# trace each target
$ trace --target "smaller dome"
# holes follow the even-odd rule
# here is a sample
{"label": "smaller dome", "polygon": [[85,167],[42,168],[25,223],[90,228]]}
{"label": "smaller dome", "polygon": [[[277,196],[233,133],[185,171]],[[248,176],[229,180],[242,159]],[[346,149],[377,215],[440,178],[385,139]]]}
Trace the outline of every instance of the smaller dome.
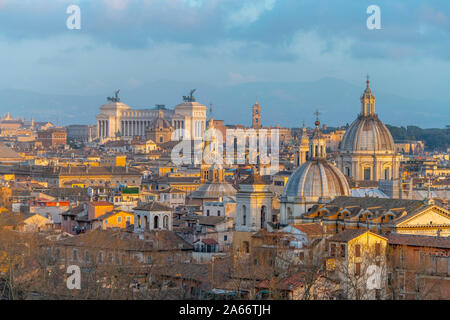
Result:
{"label": "smaller dome", "polygon": [[229,197],[234,197],[237,191],[232,185],[226,182],[209,182],[202,185],[198,188],[191,194],[190,198],[195,199],[212,199],[226,196]]}
{"label": "smaller dome", "polygon": [[159,110],[157,118],[150,122],[149,128],[152,129],[156,130],[163,129],[171,129],[172,127],[172,126],[168,120],[164,119],[164,114],[162,110]]}
{"label": "smaller dome", "polygon": [[340,170],[329,163],[324,159],[320,159],[316,160],[310,160],[295,170],[289,179],[283,191],[283,197],[298,197],[313,201],[330,200],[338,196],[349,196],[351,192],[347,180]]}

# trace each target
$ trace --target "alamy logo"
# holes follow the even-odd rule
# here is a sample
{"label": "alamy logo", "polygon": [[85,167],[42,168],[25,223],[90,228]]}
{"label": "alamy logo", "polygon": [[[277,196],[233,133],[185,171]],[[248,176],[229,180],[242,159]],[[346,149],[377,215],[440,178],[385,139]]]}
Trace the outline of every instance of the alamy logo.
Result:
{"label": "alamy logo", "polygon": [[81,28],[81,10],[79,6],[75,5],[71,5],[67,7],[66,13],[71,15],[67,18],[66,23],[66,25],[69,30],[73,30],[75,29],[80,30]]}
{"label": "alamy logo", "polygon": [[368,276],[366,284],[368,290],[377,289],[381,289],[381,269],[379,266],[375,265],[370,265],[367,270],[367,276]]}
{"label": "alamy logo", "polygon": [[67,269],[67,273],[71,275],[67,278],[66,282],[67,288],[70,290],[76,289],[79,290],[81,289],[81,271],[79,266],[75,265],[69,265]]}
{"label": "alamy logo", "polygon": [[367,19],[366,24],[368,29],[371,30],[377,29],[381,29],[381,11],[379,6],[375,5],[370,5],[367,9],[366,14],[371,14]]}
{"label": "alamy logo", "polygon": [[225,163],[229,165],[236,164],[259,164],[268,166],[269,174],[278,173],[279,161],[279,129],[273,129],[269,130],[265,129],[227,129],[225,140],[225,159],[223,150],[224,140],[222,133],[218,130],[211,128],[206,131],[203,137],[195,141],[193,145],[189,131],[184,129],[178,129],[173,132],[172,137],[172,141],[180,141],[172,150],[171,157],[172,161],[175,165],[198,164],[204,163],[221,165]]}

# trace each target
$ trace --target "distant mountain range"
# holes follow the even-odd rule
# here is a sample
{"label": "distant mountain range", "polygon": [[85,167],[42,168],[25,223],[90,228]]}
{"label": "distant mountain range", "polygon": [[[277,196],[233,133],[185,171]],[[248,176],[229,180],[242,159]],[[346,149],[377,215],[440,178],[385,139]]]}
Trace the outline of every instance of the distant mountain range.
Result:
{"label": "distant mountain range", "polygon": [[[257,98],[262,110],[262,124],[269,126],[280,125],[290,127],[299,127],[304,119],[307,126],[313,126],[314,117],[313,113],[318,109],[321,113],[321,122],[331,126],[344,125],[353,121],[360,110],[359,98],[364,88],[333,78],[326,78],[313,82],[256,82],[218,87],[207,84],[161,81],[151,83],[132,90],[122,90],[120,96],[122,101],[134,108],[152,108],[157,104],[163,104],[171,108],[182,101],[182,96],[188,94],[190,89],[196,88],[196,100],[208,106],[211,102],[213,106],[213,118],[225,121],[225,124],[240,124],[249,125],[251,121],[251,108]],[[28,119],[32,117],[37,121],[51,121],[60,125],[75,124],[95,124],[95,116],[99,111],[99,107],[106,102],[106,96],[111,95],[116,88],[111,88],[111,93],[107,92],[93,96],[63,95],[53,95],[13,89],[0,89],[1,104],[0,115],[10,112],[13,117],[24,117]],[[450,124],[450,102],[426,100],[414,100],[379,91],[373,86],[372,90],[376,97],[376,111],[381,119],[386,123],[398,126],[414,125],[424,128],[442,128]]]}

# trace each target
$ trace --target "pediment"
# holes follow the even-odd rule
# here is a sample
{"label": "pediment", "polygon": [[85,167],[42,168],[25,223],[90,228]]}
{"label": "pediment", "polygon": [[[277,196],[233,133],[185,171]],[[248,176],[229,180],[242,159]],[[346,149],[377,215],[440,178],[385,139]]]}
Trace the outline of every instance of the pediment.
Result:
{"label": "pediment", "polygon": [[450,226],[450,212],[444,209],[437,206],[431,206],[433,207],[426,208],[422,211],[416,214],[408,219],[397,224],[397,227],[406,227],[421,226],[425,226],[440,225],[438,226],[446,225]]}

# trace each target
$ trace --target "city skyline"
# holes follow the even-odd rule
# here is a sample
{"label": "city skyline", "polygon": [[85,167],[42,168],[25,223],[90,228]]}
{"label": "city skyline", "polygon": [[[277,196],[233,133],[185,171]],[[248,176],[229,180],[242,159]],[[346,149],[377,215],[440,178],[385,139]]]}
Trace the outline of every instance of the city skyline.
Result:
{"label": "city skyline", "polygon": [[[358,112],[358,101],[366,74],[370,72],[374,89],[378,96],[380,115],[386,122],[395,125],[417,125],[423,127],[445,127],[448,116],[448,99],[446,91],[450,70],[446,45],[449,41],[447,3],[440,1],[431,5],[418,1],[393,4],[383,0],[376,4],[381,7],[381,30],[369,30],[366,25],[368,1],[340,4],[331,1],[315,4],[304,1],[192,1],[182,0],[160,1],[99,1],[94,4],[88,1],[27,1],[19,3],[5,0],[0,2],[0,51],[8,64],[3,66],[4,76],[0,81],[0,89],[3,93],[2,113],[15,110],[25,115],[46,113],[63,124],[71,123],[59,109],[73,109],[68,117],[99,107],[114,89],[121,88],[125,102],[138,108],[163,103],[170,107],[176,105],[184,92],[197,87],[200,101],[207,105],[212,102],[217,117],[228,122],[224,109],[233,111],[248,107],[258,98],[263,106],[267,125],[299,126],[285,115],[298,108],[300,115],[317,108],[323,111],[324,122],[333,125],[346,125],[335,113],[344,108],[349,117]],[[343,94],[353,95],[335,107],[331,100],[313,101],[306,91],[327,92],[334,86],[344,85]],[[66,7],[75,3],[81,8],[81,30],[67,30],[65,23],[67,18]],[[42,98],[40,104],[34,106],[21,101],[10,88],[34,92]],[[158,82],[167,85],[166,96],[158,95]],[[238,122],[247,124],[251,117],[237,118]],[[385,114],[383,107],[399,114]],[[92,118],[93,114],[85,113],[83,119]],[[279,105],[284,113],[277,118]],[[302,83],[312,84],[303,91]],[[235,101],[225,100],[229,96],[236,97]]]}

